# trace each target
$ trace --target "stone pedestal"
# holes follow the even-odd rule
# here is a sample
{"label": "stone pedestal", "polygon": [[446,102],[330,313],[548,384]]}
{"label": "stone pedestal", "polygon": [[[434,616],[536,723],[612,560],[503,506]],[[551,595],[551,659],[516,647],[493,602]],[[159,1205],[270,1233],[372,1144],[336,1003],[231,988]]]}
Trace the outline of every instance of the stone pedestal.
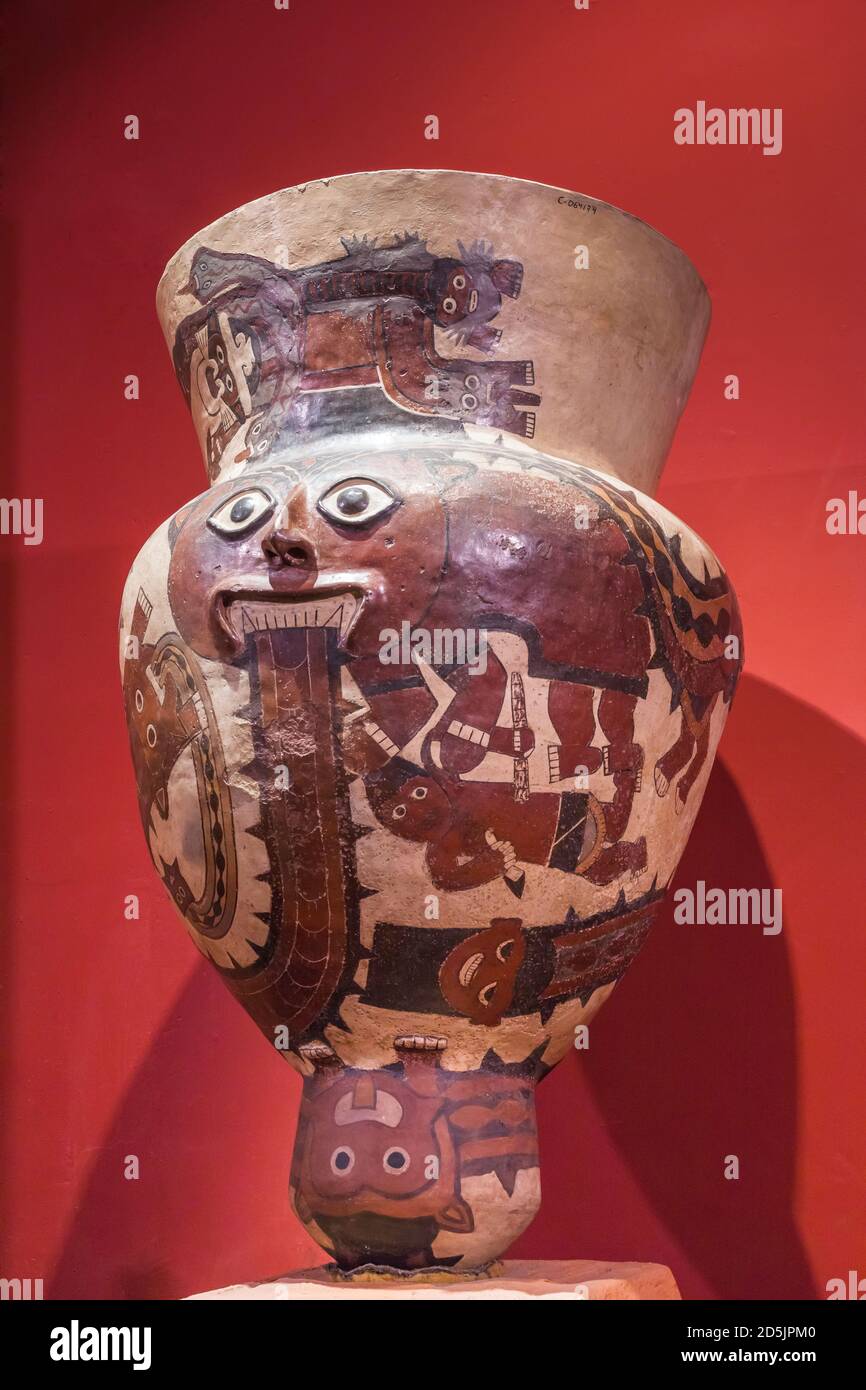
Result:
{"label": "stone pedestal", "polygon": [[278,1301],[333,1300],[508,1300],[531,1299],[570,1300],[677,1300],[681,1297],[670,1268],[659,1264],[630,1262],[614,1264],[590,1260],[537,1261],[511,1260],[497,1263],[487,1276],[455,1276],[445,1273],[393,1276],[367,1273],[350,1277],[333,1277],[326,1266],[293,1272],[268,1282],[235,1285],[191,1296],[196,1300],[273,1300]]}

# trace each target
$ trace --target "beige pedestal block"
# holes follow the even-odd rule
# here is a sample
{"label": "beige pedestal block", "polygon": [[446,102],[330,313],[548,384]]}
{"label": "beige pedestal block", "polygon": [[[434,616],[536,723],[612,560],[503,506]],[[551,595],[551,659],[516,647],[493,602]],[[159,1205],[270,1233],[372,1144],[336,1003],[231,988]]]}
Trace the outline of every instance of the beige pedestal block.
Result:
{"label": "beige pedestal block", "polygon": [[191,1296],[195,1300],[272,1300],[276,1301],[337,1300],[509,1300],[532,1299],[565,1300],[677,1300],[681,1297],[670,1268],[659,1264],[630,1262],[612,1264],[599,1261],[513,1261],[498,1262],[488,1277],[436,1275],[385,1276],[367,1275],[334,1279],[324,1267],[293,1272],[271,1281],[236,1285]]}

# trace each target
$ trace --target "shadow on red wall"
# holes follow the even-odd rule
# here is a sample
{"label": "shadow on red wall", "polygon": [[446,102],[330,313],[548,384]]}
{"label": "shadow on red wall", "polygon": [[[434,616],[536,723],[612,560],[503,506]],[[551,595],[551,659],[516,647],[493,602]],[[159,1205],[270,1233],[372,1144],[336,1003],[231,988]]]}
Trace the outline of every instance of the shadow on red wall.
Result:
{"label": "shadow on red wall", "polygon": [[[539,1101],[544,1199],[541,1213],[513,1253],[536,1257],[664,1258],[674,1264],[678,1246],[701,1279],[679,1276],[684,1297],[814,1299],[816,1290],[793,1213],[798,1134],[798,1031],[810,1022],[797,1008],[789,933],[824,931],[824,922],[835,922],[834,945],[841,949],[851,913],[826,867],[846,861],[846,838],[854,839],[859,790],[866,777],[866,750],[856,738],[808,706],[753,678],[744,679],[737,698],[727,751],[749,766],[743,781],[748,794],[776,806],[781,835],[795,839],[799,804],[800,852],[806,884],[780,883],[764,855],[759,834],[734,778],[718,763],[673,886],[781,889],[797,903],[798,915],[778,936],[764,935],[760,925],[676,925],[670,898],[658,929],[592,1030],[590,1049],[563,1064],[541,1089]],[[668,1250],[636,1249],[631,1221],[634,1183],[676,1244]],[[632,1183],[615,1174],[612,1185],[597,1163],[614,1146]],[[739,1157],[740,1177],[729,1181],[723,1172],[728,1155]],[[832,803],[822,808],[819,785],[837,789]],[[799,847],[791,843],[780,861],[790,865]],[[814,996],[827,998],[827,987],[816,980]],[[580,1118],[591,1100],[589,1128]]]}
{"label": "shadow on red wall", "polygon": [[[301,1081],[237,1008],[216,974],[203,961],[182,991],[115,1114],[93,1166],[47,1293],[48,1298],[175,1299],[205,1289],[317,1262],[315,1247],[290,1212],[288,1174]],[[140,1178],[130,1181],[123,1176],[128,1155],[138,1159]]]}

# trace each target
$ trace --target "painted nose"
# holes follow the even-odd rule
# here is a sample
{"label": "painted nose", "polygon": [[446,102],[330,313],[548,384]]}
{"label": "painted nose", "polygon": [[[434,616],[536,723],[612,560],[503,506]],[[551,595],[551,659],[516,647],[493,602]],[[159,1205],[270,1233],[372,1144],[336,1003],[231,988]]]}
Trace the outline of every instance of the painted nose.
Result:
{"label": "painted nose", "polygon": [[308,538],[296,530],[288,530],[279,528],[267,533],[262,542],[262,548],[270,564],[309,570],[316,569],[316,559],[314,547]]}
{"label": "painted nose", "polygon": [[353,1096],[353,1105],[356,1110],[374,1110],[376,1105],[376,1087],[372,1077],[360,1077],[355,1084]]}

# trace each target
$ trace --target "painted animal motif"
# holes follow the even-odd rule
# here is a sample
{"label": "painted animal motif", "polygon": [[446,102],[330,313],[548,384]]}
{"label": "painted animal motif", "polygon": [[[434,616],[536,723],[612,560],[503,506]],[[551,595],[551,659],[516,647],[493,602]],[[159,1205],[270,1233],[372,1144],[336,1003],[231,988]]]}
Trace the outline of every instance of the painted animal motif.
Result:
{"label": "painted animal motif", "polygon": [[720,696],[727,705],[731,702],[743,661],[742,632],[736,601],[725,573],[700,577],[691,572],[682,556],[682,541],[680,535],[666,536],[658,519],[640,504],[635,494],[579,469],[583,484],[602,502],[606,513],[615,519],[627,536],[647,593],[644,611],[653,629],[656,651],[650,665],[662,668],[671,688],[671,709],[680,711],[679,738],[655,761],[654,784],[658,795],[664,797],[674,782],[676,810],[681,812],[708,756],[711,718]]}
{"label": "painted animal motif", "polygon": [[432,1247],[439,1232],[468,1233],[474,1229],[474,1215],[460,1188],[465,1178],[493,1172],[509,1194],[521,1169],[538,1167],[538,1155],[531,1080],[488,1072],[450,1073],[440,1067],[447,1040],[437,1036],[407,1036],[394,1039],[395,1069],[371,1071],[344,1067],[329,1045],[313,1043],[301,1048],[301,1056],[314,1067],[313,1077],[306,1079],[291,1182],[294,1204],[301,1220],[322,1230],[339,1264],[352,1267],[372,1261],[410,1270],[437,1263]]}
{"label": "painted animal motif", "polygon": [[205,307],[184,319],[177,330],[174,352],[175,368],[204,442],[211,477],[218,475],[228,444],[242,433],[244,446],[232,452],[233,463],[263,459],[285,435],[314,433],[338,410],[356,410],[369,422],[370,393],[384,393],[391,425],[400,422],[401,413],[492,426],[530,438],[540,397],[524,389],[534,384],[533,363],[442,356],[436,348],[436,329],[456,342],[489,354],[498,344],[502,332],[490,326],[506,298],[519,296],[524,272],[519,261],[497,258],[485,243],[458,244],[459,257],[434,256],[421,238],[408,233],[390,245],[379,246],[373,241],[343,238],[343,258],[293,271],[256,257],[201,248],[195,252],[187,290]]}
{"label": "painted animal motif", "polygon": [[256,631],[248,636],[252,692],[250,710],[255,756],[242,770],[259,788],[260,821],[255,833],[263,838],[269,854],[272,902],[268,925],[279,926],[273,945],[269,1007],[294,1036],[315,1020],[334,992],[345,961],[349,931],[356,927],[357,885],[349,882],[342,846],[352,827],[344,781],[340,775],[334,704],[336,689],[334,651],[337,632],[332,626]]}
{"label": "painted animal motif", "polygon": [[[237,871],[231,802],[226,784],[223,750],[208,691],[195,657],[176,633],[164,634],[155,645],[145,641],[153,606],[144,591],[139,591],[126,641],[123,685],[132,756],[138,787],[140,812],[147,841],[156,867],[181,912],[198,932],[216,938],[228,932],[236,906]],[[200,820],[200,853],[204,863],[204,881],[198,894],[190,887],[176,857],[168,863],[154,851],[154,833],[170,820],[169,781],[182,755],[188,751],[192,762]]]}
{"label": "painted animal motif", "polygon": [[543,1011],[548,1002],[578,997],[586,1003],[595,991],[620,979],[639,951],[651,927],[658,905],[658,895],[653,895],[633,908],[618,904],[615,911],[584,922],[574,921],[573,929],[523,928],[519,919],[494,919],[486,930],[467,936],[447,954],[437,976],[442,994],[455,1011],[484,1026],[495,1027],[513,1002],[522,968],[531,978],[520,981],[523,998],[538,1000]]}
{"label": "painted animal motif", "polygon": [[613,907],[586,916],[569,907],[562,921],[527,927],[520,919],[496,917],[481,931],[432,925],[426,928],[393,922],[376,921],[368,958],[364,960],[360,1002],[379,1016],[390,1010],[439,1020],[422,1026],[442,1028],[442,1016],[456,1015],[484,1028],[494,1028],[505,1019],[523,1020],[537,1014],[545,1023],[559,1002],[578,1000],[586,1007],[595,992],[619,979],[636,955],[651,926],[664,893],[655,884],[645,893],[628,901],[622,891]]}

